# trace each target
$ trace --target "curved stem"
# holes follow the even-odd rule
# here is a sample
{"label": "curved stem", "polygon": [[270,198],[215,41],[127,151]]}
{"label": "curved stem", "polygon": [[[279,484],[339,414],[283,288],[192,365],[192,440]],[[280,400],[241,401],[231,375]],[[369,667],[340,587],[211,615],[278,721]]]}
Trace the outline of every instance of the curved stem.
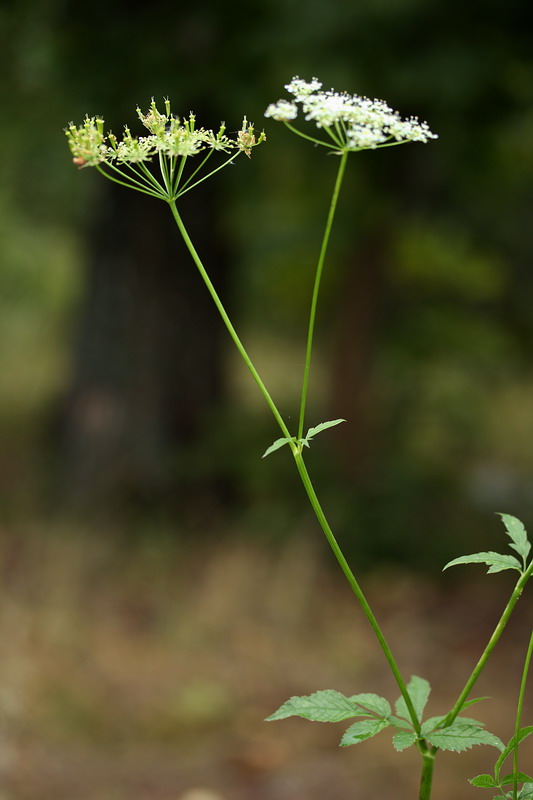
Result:
{"label": "curved stem", "polygon": [[295,462],[303,484],[313,509],[330,547],[363,611],[379,643],[399,688],[408,710],[414,729],[419,737],[421,732],[419,720],[406,686],[395,659],[376,618],[338,543],[328,522],[317,496],[300,451],[296,451],[294,455]]}
{"label": "curved stem", "polygon": [[253,377],[285,437],[291,440],[290,445],[294,447],[291,435],[276,405],[251,360],[238,335],[213,284],[210,279],[181,219],[174,200],[167,200],[177,225],[188,249],[193,259],[225,325],[238,351]]}
{"label": "curved stem", "polygon": [[317,266],[316,272],[309,319],[307,342],[301,398],[298,429],[297,436],[300,440],[303,436],[304,421],[307,399],[310,365],[312,352],[314,331],[318,298],[322,273],[331,231],[347,161],[348,153],[343,151],[340,161],[331,201]]}
{"label": "curved stem", "polygon": [[444,726],[450,725],[461,711],[463,704],[467,699],[472,689],[500,638],[527,582],[533,573],[533,560],[527,570],[521,575],[505,608],[480,658],[474,668],[464,688],[460,694],[454,706],[445,719]]}

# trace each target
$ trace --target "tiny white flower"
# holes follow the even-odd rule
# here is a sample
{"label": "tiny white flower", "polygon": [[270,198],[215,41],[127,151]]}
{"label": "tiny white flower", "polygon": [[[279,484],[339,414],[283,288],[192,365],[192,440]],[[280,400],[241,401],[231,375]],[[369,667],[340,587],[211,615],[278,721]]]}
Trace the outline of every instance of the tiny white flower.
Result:
{"label": "tiny white flower", "polygon": [[280,100],[276,103],[273,103],[269,105],[265,113],[265,117],[271,117],[277,121],[286,121],[296,119],[298,112],[298,108],[296,104],[292,102],[284,100]]}
{"label": "tiny white flower", "polygon": [[327,128],[331,139],[322,143],[339,152],[373,148],[410,141],[426,142],[437,137],[425,122],[419,122],[417,118],[402,119],[398,113],[381,100],[332,91],[321,91],[322,84],[314,77],[309,83],[296,76],[285,88],[294,96],[294,101],[282,100],[268,106],[265,115],[279,121],[287,121],[297,119],[299,104],[306,121],[313,122],[320,129]]}
{"label": "tiny white flower", "polygon": [[314,92],[319,91],[322,87],[322,83],[315,78],[313,78],[310,82],[306,82],[295,76],[290,83],[285,85],[285,88],[289,93],[294,95],[296,99],[300,102],[306,97]]}

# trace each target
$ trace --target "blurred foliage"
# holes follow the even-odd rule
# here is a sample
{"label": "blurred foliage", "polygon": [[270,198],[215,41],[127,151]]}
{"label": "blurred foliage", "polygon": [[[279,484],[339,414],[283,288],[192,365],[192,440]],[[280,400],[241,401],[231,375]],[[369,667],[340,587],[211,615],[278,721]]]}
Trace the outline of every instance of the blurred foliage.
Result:
{"label": "blurred foliage", "polygon": [[[205,108],[236,128],[244,112],[259,125],[265,105],[283,94],[282,85],[294,75],[318,76],[327,86],[384,98],[406,115],[416,113],[441,135],[437,143],[360,154],[352,160],[331,249],[320,317],[321,337],[311,390],[317,392],[308,422],[345,415],[355,433],[332,432],[311,451],[310,460],[347,545],[372,558],[385,551],[391,559],[418,556],[422,536],[428,559],[447,560],[468,534],[476,547],[489,511],[508,511],[527,518],[533,508],[529,488],[533,474],[530,352],[533,335],[530,215],[533,208],[533,87],[532,36],[526,3],[443,0],[328,0],[226,4],[210,1],[187,8],[169,1],[82,6],[66,0],[21,1],[0,8],[2,74],[0,142],[5,156],[0,163],[0,430],[8,448],[0,460],[0,498],[8,504],[20,475],[13,475],[12,452],[39,450],[50,404],[67,387],[78,300],[82,294],[83,235],[97,197],[97,176],[72,169],[61,131],[69,120],[100,112],[111,127],[135,121],[135,106],[169,94],[175,108]],[[294,418],[312,273],[333,175],[331,159],[297,141],[275,123],[267,123],[268,145],[250,161],[220,175],[225,201],[219,216],[237,254],[230,301],[261,370],[284,410]],[[304,506],[286,458],[258,459],[277,432],[229,351],[226,372],[233,408],[214,408],[202,441],[191,442],[187,469],[177,470],[176,480],[188,485],[219,472],[231,478],[243,527],[288,532]]]}

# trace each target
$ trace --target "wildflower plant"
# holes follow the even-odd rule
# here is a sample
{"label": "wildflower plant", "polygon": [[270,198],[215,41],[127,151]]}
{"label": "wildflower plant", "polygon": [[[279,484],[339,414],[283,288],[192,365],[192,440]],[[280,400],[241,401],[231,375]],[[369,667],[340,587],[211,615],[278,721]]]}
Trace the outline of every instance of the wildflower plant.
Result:
{"label": "wildflower plant", "polygon": [[[428,125],[415,117],[403,118],[383,101],[324,89],[316,77],[307,82],[296,76],[285,88],[291,97],[269,104],[264,116],[283,123],[289,131],[339,157],[330,203],[316,267],[310,306],[298,420],[291,432],[236,331],[180,216],[177,202],[182,196],[244,154],[249,158],[255,148],[266,140],[263,132],[258,134],[245,117],[238,133],[229,137],[223,123],[216,131],[197,126],[194,114],[182,118],[172,115],[168,99],[161,113],[153,100],[145,114],[139,108],[136,113],[149,134],[135,137],[126,126],[121,140],[104,130],[104,121],[98,117],[87,117],[80,128],[71,123],[65,131],[74,162],[79,168],[95,167],[103,176],[123,186],[166,201],[195,264],[236,347],[265,400],[282,434],[264,451],[263,458],[287,445],[317,520],[338,563],[372,629],[398,687],[400,694],[392,707],[387,699],[369,691],[348,697],[332,689],[320,690],[308,696],[293,696],[268,718],[269,722],[295,716],[322,722],[352,721],[340,740],[343,747],[357,744],[390,727],[393,733],[393,746],[399,751],[415,746],[421,758],[420,800],[430,800],[436,754],[441,750],[460,752],[475,745],[491,745],[500,751],[493,775],[484,774],[472,779],[471,784],[496,790],[498,800],[533,800],[533,778],[518,769],[518,744],[533,732],[533,727],[520,725],[526,680],[533,648],[533,635],[527,652],[520,691],[514,736],[506,746],[498,737],[484,729],[483,723],[463,713],[484,698],[470,698],[471,692],[496,645],[533,570],[529,541],[522,522],[507,514],[501,514],[513,554],[483,552],[454,559],[444,568],[471,563],[486,563],[489,574],[511,569],[520,575],[488,643],[451,709],[436,716],[423,716],[431,692],[429,681],[416,675],[406,682],[383,632],[360,585],[346,559],[329,524],[305,464],[304,453],[317,435],[346,421],[341,418],[318,423],[304,433],[315,322],[321,279],[335,214],[349,154],[412,142],[426,143],[437,138]],[[512,773],[501,775],[503,762],[512,755]]]}

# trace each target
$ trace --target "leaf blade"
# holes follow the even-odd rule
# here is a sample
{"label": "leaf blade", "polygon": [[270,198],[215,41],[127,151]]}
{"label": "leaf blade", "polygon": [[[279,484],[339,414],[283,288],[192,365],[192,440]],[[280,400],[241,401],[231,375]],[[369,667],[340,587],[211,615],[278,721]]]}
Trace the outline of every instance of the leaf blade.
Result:
{"label": "leaf blade", "polygon": [[[425,679],[417,676],[412,676],[407,686],[408,692],[413,704],[418,719],[421,720],[422,715],[430,693],[431,689],[429,682]],[[395,703],[396,714],[410,721],[410,716],[404,698],[401,696]]]}
{"label": "leaf blade", "polygon": [[508,514],[500,513],[499,515],[501,518],[509,536],[513,543],[509,546],[512,548],[522,556],[524,564],[531,549],[531,545],[528,538],[524,525],[520,520],[513,516]]}
{"label": "leaf blade", "polygon": [[416,743],[417,737],[415,731],[400,731],[393,735],[393,745],[397,752],[401,752]]}
{"label": "leaf blade", "polygon": [[486,551],[464,556],[454,559],[446,564],[442,570],[444,571],[450,567],[459,565],[475,563],[482,563],[489,566],[488,574],[492,574],[509,569],[516,569],[522,573],[522,567],[520,563],[514,556],[501,554],[491,551]]}
{"label": "leaf blade", "polygon": [[504,749],[504,745],[499,738],[485,730],[470,724],[464,724],[456,722],[445,728],[427,735],[427,739],[431,745],[438,747],[443,750],[449,750],[455,752],[461,752],[474,746],[483,744],[497,747],[500,751]]}
{"label": "leaf blade", "polygon": [[389,726],[388,720],[380,718],[362,719],[351,725],[345,732],[339,745],[344,747],[353,745],[365,740],[371,738],[384,729]]}
{"label": "leaf blade", "polygon": [[305,437],[304,441],[307,441],[311,439],[316,435],[321,432],[332,427],[336,426],[341,423],[347,421],[341,418],[334,420],[328,421],[321,423],[316,426],[309,428]]}
{"label": "leaf blade", "polygon": [[275,721],[293,716],[297,716],[311,721],[326,722],[337,722],[348,718],[362,715],[361,711],[342,694],[334,690],[322,690],[306,696],[294,696],[290,698],[272,714],[265,721]]}
{"label": "leaf blade", "polygon": [[263,454],[262,459],[279,449],[286,444],[287,444],[294,440],[291,438],[283,437],[274,441],[272,445],[269,446]]}
{"label": "leaf blade", "polygon": [[361,708],[361,714],[368,713],[384,718],[389,718],[391,714],[391,708],[389,702],[384,698],[376,694],[370,693],[362,693],[348,698],[350,702]]}

